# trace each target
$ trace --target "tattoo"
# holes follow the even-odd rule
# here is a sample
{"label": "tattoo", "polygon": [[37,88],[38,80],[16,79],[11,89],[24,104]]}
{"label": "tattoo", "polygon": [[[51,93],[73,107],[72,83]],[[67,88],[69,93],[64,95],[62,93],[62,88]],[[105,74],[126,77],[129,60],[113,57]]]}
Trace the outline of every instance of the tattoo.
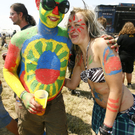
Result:
{"label": "tattoo", "polygon": [[110,48],[111,47],[106,47],[108,48],[105,48],[103,55],[103,65],[104,71],[106,75],[113,75],[118,73],[122,71],[121,64],[121,62],[118,56],[115,56],[113,52]]}

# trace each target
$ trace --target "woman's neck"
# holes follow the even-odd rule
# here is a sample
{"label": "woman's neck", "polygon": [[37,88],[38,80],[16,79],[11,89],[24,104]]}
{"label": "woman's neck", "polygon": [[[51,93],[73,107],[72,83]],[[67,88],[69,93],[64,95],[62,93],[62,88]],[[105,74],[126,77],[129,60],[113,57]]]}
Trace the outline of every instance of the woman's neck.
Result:
{"label": "woman's neck", "polygon": [[86,56],[86,54],[87,48],[89,44],[91,41],[91,39],[87,39],[85,42],[85,39],[83,43],[79,45],[80,48],[84,57]]}

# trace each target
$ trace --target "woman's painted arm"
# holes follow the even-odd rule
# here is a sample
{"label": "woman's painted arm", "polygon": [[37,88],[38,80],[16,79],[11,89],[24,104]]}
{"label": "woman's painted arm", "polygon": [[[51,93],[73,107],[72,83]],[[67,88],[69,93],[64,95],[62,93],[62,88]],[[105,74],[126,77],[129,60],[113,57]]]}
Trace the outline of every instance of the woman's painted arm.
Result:
{"label": "woman's painted arm", "polygon": [[108,127],[112,127],[116,118],[117,115],[120,109],[120,105],[122,96],[122,69],[120,59],[118,55],[115,51],[116,50],[109,49],[111,48],[106,45],[103,47],[102,45],[102,50],[99,56],[100,58],[101,64],[103,68],[104,73],[106,82],[107,82],[109,89],[109,93],[107,102],[105,118],[104,119],[104,124],[108,126]]}

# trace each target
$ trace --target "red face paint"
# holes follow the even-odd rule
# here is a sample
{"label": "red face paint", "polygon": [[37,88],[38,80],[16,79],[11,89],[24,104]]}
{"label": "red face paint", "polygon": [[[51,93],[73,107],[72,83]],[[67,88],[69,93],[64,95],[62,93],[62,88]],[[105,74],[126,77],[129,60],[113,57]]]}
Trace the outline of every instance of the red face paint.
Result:
{"label": "red face paint", "polygon": [[77,21],[80,22],[83,20],[81,19],[79,20]]}
{"label": "red face paint", "polygon": [[52,13],[56,15],[60,15],[59,14],[58,6],[57,6],[53,9]]}
{"label": "red face paint", "polygon": [[72,22],[71,18],[70,20],[69,18],[69,22]]}
{"label": "red face paint", "polygon": [[83,25],[85,25],[85,23],[80,24]]}
{"label": "red face paint", "polygon": [[80,32],[82,31],[78,28],[77,30]]}
{"label": "red face paint", "polygon": [[75,21],[75,14],[73,17],[73,21]]}

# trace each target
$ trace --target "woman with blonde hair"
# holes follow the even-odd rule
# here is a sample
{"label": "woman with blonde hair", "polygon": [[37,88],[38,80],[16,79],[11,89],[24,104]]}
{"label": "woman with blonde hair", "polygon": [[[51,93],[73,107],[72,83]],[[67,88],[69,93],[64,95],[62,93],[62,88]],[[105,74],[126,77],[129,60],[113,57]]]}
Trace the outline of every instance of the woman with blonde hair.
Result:
{"label": "woman with blonde hair", "polygon": [[123,84],[124,82],[125,77],[126,75],[127,82],[127,86],[128,88],[132,88],[131,82],[132,78],[132,73],[134,69],[133,67],[134,67],[135,51],[135,28],[133,23],[131,22],[126,22],[122,29],[119,33],[119,37],[117,41],[118,45],[120,45],[119,51],[119,55],[121,60],[122,65],[123,79]]}
{"label": "woman with blonde hair", "polygon": [[71,79],[66,78],[65,82],[65,86],[71,89],[75,89],[81,80],[88,83],[91,87],[91,91],[93,95],[94,101],[93,113],[92,118],[92,128],[96,134],[101,135],[134,135],[135,129],[135,124],[133,120],[135,111],[134,109],[135,105],[135,96],[123,85],[122,80],[122,71],[120,59],[118,55],[115,50],[110,49],[106,42],[103,38],[100,38],[103,32],[100,28],[100,24],[99,24],[93,11],[86,8],[84,9],[79,8],[75,8],[71,11],[68,22],[68,33],[72,43],[78,45],[82,52],[77,55],[75,65]]}

